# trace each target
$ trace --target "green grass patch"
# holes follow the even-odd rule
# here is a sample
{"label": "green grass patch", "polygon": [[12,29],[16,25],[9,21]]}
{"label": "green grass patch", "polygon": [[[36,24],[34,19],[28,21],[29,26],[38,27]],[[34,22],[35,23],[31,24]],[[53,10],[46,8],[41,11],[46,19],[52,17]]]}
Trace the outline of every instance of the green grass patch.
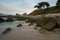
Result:
{"label": "green grass patch", "polygon": [[36,23],[37,20],[36,20],[29,18],[28,18],[26,22],[35,23]]}
{"label": "green grass patch", "polygon": [[21,18],[16,18],[16,20],[23,21],[27,20],[25,19],[27,18],[19,17]]}
{"label": "green grass patch", "polygon": [[45,13],[48,14],[59,13],[60,13],[60,6],[55,6],[45,9]]}

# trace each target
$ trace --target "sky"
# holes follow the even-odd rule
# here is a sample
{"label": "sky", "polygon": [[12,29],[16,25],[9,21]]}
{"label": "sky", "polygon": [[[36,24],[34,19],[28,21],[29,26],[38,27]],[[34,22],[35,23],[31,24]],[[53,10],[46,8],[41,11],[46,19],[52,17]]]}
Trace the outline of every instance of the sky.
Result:
{"label": "sky", "polygon": [[6,14],[10,14],[15,15],[17,13],[22,14],[26,12],[28,14],[32,12],[34,10],[35,10],[34,6],[38,4],[37,3],[44,1],[49,3],[51,6],[55,6],[57,1],[58,0],[0,0],[0,13]]}

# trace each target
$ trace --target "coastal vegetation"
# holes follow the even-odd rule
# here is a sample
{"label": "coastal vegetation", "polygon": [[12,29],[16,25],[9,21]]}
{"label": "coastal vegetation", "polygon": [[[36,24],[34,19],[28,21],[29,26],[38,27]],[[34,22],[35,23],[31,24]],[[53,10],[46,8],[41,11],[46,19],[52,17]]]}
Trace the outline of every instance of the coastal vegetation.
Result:
{"label": "coastal vegetation", "polygon": [[60,5],[60,0],[58,0],[56,4],[57,6]]}
{"label": "coastal vegetation", "polygon": [[[42,17],[37,20],[36,21],[37,17],[36,19],[30,17],[29,22],[32,22],[38,24],[35,26],[40,27],[46,30],[51,31],[56,28],[60,27],[59,25],[60,23],[59,24],[60,18],[60,16],[57,15],[53,16],[53,14],[55,14],[60,13],[60,0],[58,0],[56,4],[56,6],[49,7],[51,6],[50,5],[48,2],[41,2],[34,6],[34,8],[38,8],[29,14],[29,15],[34,16],[41,15]],[[47,15],[50,14],[52,15],[46,17],[46,15]],[[46,8],[45,9],[45,7],[46,7]],[[58,18],[57,19],[57,17],[58,17]],[[59,20],[59,21],[58,22],[58,20]]]}
{"label": "coastal vegetation", "polygon": [[19,17],[17,18],[16,19],[16,20],[21,21],[25,21],[27,19],[23,17]]}
{"label": "coastal vegetation", "polygon": [[9,15],[7,18],[7,22],[13,22],[14,21],[13,17]]}
{"label": "coastal vegetation", "polygon": [[29,14],[29,15],[36,16],[36,15],[47,14],[51,14],[60,13],[60,0],[59,0],[57,1],[55,6],[50,7],[50,4],[48,2],[44,2],[36,3],[38,4],[34,6],[34,8],[38,8]]}

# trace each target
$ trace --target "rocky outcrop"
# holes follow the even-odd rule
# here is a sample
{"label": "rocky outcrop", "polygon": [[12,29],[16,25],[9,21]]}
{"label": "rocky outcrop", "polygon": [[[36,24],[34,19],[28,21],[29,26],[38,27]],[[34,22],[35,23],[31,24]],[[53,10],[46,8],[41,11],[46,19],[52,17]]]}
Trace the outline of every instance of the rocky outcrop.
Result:
{"label": "rocky outcrop", "polygon": [[0,18],[0,22],[5,22],[7,20],[4,20],[1,16]]}
{"label": "rocky outcrop", "polygon": [[55,18],[56,22],[56,27],[59,28],[60,28],[60,16],[56,16]]}
{"label": "rocky outcrop", "polygon": [[38,27],[42,27],[44,29],[49,31],[54,29],[56,24],[55,25],[55,20],[53,18],[49,17],[47,18],[43,18],[38,21],[37,24]]}
{"label": "rocky outcrop", "polygon": [[39,16],[31,16],[30,19],[32,19],[37,20],[36,25],[37,23],[37,26],[49,31],[54,29],[55,28],[60,28],[60,13],[55,13],[57,14],[47,14]]}

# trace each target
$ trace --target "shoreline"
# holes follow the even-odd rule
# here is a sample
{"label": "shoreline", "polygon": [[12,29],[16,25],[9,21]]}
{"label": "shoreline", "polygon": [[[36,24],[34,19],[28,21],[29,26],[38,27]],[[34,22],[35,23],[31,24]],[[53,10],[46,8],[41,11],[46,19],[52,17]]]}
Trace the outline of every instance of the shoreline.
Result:
{"label": "shoreline", "polygon": [[46,34],[41,33],[37,30],[33,28],[36,27],[34,25],[28,26],[29,23],[25,23],[23,20],[22,22],[19,23],[22,23],[23,26],[21,27],[15,27],[17,26],[13,27],[12,26],[12,31],[7,34],[3,35],[0,40],[60,40],[60,37],[59,39],[60,35],[60,34],[52,33],[51,32]]}

